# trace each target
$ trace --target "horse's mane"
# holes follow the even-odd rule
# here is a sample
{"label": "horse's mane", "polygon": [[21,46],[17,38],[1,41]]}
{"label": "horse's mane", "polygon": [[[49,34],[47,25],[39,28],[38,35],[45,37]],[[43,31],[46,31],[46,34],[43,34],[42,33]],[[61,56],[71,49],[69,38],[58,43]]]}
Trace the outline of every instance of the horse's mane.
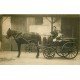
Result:
{"label": "horse's mane", "polygon": [[15,30],[11,30],[12,34],[18,34],[23,33]]}

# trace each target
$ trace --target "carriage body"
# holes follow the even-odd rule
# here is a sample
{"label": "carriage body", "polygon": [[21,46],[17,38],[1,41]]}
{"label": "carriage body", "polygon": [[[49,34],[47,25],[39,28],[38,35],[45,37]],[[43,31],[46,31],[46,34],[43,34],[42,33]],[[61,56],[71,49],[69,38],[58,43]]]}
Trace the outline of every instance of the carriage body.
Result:
{"label": "carriage body", "polygon": [[[61,38],[61,39],[57,39],[56,41],[53,41],[53,38],[50,36],[48,39],[43,39],[43,45],[44,47],[43,47],[43,56],[48,59],[54,58],[55,54],[58,54],[60,56],[68,59],[72,59],[76,57],[78,53],[77,39],[76,38]],[[45,40],[45,41],[44,40]],[[44,43],[45,42],[45,43]]]}

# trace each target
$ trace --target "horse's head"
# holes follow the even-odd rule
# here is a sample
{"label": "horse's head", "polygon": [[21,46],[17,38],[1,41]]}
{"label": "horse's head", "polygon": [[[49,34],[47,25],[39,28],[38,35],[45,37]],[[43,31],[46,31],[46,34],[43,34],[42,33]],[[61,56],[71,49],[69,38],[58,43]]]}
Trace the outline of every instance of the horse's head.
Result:
{"label": "horse's head", "polygon": [[9,28],[7,32],[6,38],[8,39],[12,36],[11,29]]}

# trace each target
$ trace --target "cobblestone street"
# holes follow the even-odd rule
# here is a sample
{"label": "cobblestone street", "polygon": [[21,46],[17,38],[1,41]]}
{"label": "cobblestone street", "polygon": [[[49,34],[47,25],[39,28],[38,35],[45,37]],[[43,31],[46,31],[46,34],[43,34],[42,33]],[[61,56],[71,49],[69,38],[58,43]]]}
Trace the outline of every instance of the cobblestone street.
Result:
{"label": "cobblestone street", "polygon": [[56,55],[55,56],[53,59],[46,59],[44,58],[42,53],[40,53],[40,57],[37,59],[36,57],[35,59],[36,53],[32,53],[26,52],[27,53],[23,52],[22,51],[20,58],[18,58],[16,57],[18,52],[16,51],[1,51],[0,54],[0,64],[3,65],[79,65],[80,63],[80,55],[79,53],[75,59],[72,59],[70,60],[62,58]]}

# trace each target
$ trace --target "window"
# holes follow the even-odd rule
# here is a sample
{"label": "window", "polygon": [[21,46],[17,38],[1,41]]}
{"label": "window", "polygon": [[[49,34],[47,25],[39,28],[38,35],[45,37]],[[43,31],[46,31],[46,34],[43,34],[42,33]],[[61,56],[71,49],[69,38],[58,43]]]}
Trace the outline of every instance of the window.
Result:
{"label": "window", "polygon": [[42,25],[43,23],[43,17],[35,17],[35,25]]}

